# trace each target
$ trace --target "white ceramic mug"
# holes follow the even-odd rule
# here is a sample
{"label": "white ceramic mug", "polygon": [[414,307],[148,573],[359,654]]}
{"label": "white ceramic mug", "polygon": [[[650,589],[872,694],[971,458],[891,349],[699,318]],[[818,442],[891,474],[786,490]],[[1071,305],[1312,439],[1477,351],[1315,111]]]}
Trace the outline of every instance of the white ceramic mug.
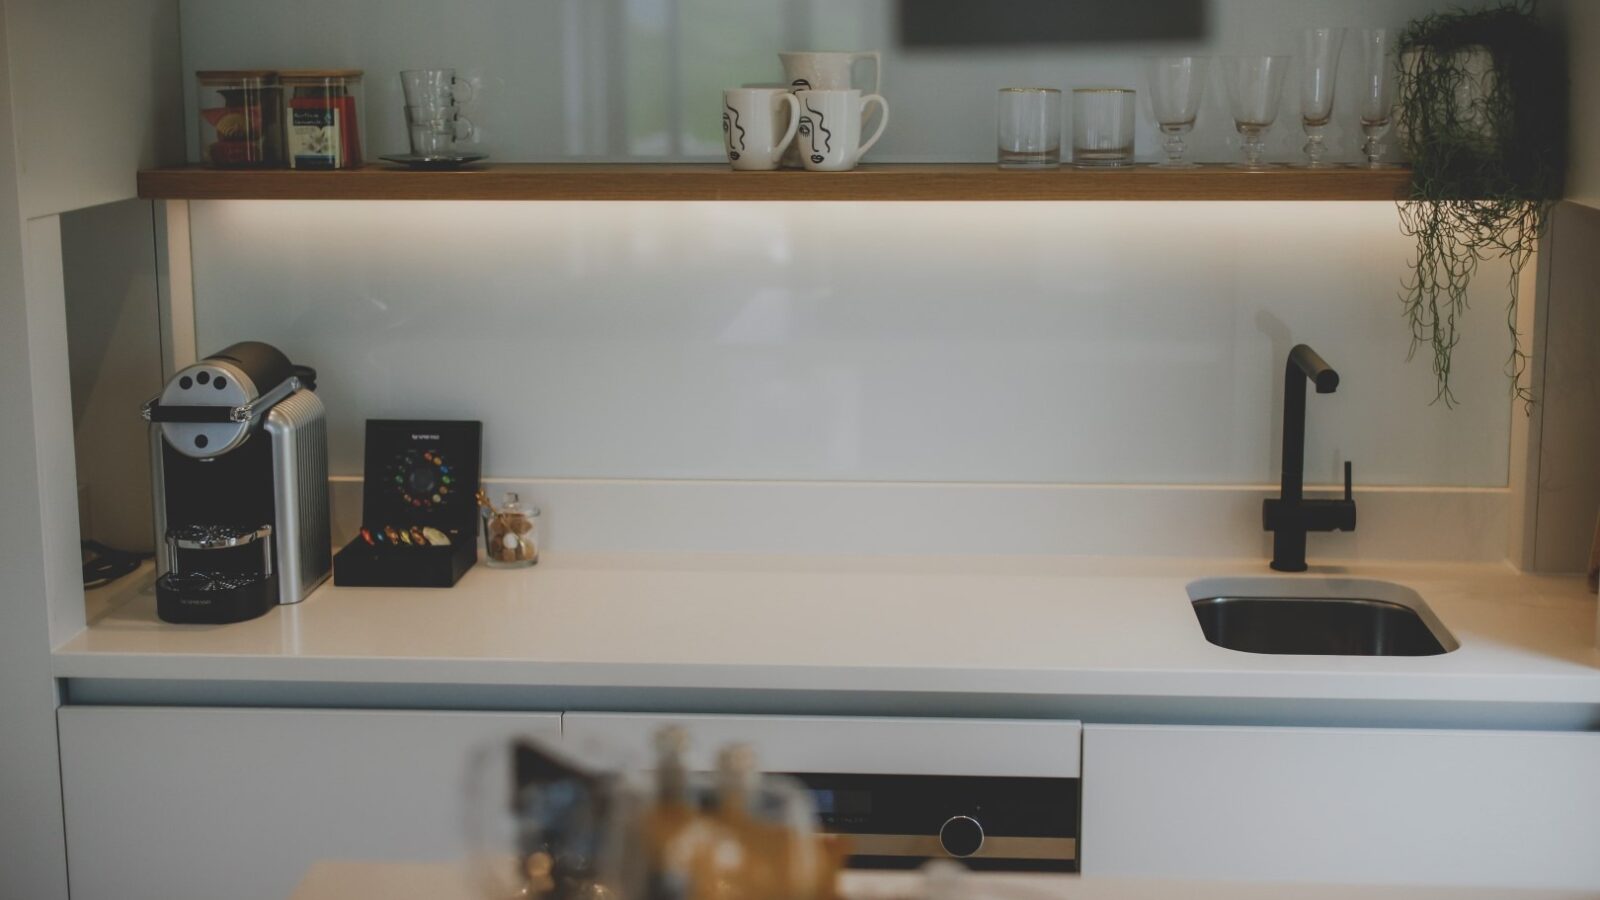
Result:
{"label": "white ceramic mug", "polygon": [[[855,61],[871,60],[873,64],[872,82],[868,92],[874,94],[881,93],[881,54],[877,51],[851,52],[791,51],[777,54],[784,72],[785,82],[792,90],[847,90],[854,87],[852,75]],[[783,165],[788,168],[803,168],[797,141],[783,157]]]}
{"label": "white ceramic mug", "polygon": [[759,171],[776,169],[786,149],[795,137],[799,121],[799,104],[794,94],[782,87],[728,89],[723,92],[723,128],[728,159],[735,170]]}
{"label": "white ceramic mug", "polygon": [[857,60],[870,59],[873,64],[873,78],[869,93],[879,93],[881,86],[881,57],[878,51],[852,52],[782,52],[778,55],[784,70],[786,82],[795,90],[847,90],[852,88],[852,67]]}
{"label": "white ceramic mug", "polygon": [[[883,96],[852,90],[800,90],[794,94],[799,104],[798,134],[795,142],[803,158],[804,168],[813,171],[847,171],[853,169],[862,157],[882,136],[888,120],[888,108]],[[861,140],[863,125],[868,106],[878,105],[881,113],[876,131],[865,141]]]}

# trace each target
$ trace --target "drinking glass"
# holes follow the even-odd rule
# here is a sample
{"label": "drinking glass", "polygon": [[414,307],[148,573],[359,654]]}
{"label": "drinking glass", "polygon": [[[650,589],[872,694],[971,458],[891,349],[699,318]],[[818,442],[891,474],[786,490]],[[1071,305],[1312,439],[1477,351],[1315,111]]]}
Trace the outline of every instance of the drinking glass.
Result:
{"label": "drinking glass", "polygon": [[465,117],[426,107],[409,107],[405,108],[411,153],[417,157],[436,158],[448,156],[456,152],[456,144],[472,134],[472,125]]}
{"label": "drinking glass", "polygon": [[1209,58],[1193,56],[1152,57],[1147,60],[1147,83],[1153,115],[1163,136],[1163,145],[1167,158],[1160,165],[1166,168],[1194,168],[1197,164],[1183,160],[1187,149],[1185,137],[1194,127],[1205,90]]}
{"label": "drinking glass", "polygon": [[1134,157],[1135,91],[1130,88],[1078,88],[1073,91],[1073,134],[1072,157],[1074,165],[1095,167],[1131,165]]}
{"label": "drinking glass", "polygon": [[1061,122],[1062,98],[1059,90],[1048,88],[1002,88],[999,95],[998,130],[998,163],[1000,168],[1050,168],[1059,166],[1062,133]]}
{"label": "drinking glass", "polygon": [[400,74],[406,106],[410,107],[434,109],[445,109],[469,103],[474,95],[470,82],[458,79],[454,68],[428,69],[403,70]]}
{"label": "drinking glass", "polygon": [[1363,69],[1360,117],[1362,130],[1365,136],[1362,148],[1369,168],[1388,168],[1394,165],[1380,162],[1384,149],[1383,139],[1391,128],[1395,113],[1395,96],[1398,73],[1395,54],[1396,33],[1392,28],[1363,29],[1360,37]]}
{"label": "drinking glass", "polygon": [[1267,168],[1261,161],[1264,134],[1275,123],[1280,105],[1284,76],[1291,58],[1283,55],[1227,57],[1222,64],[1231,113],[1241,140],[1242,161],[1236,167],[1251,169]]}
{"label": "drinking glass", "polygon": [[1307,158],[1306,166],[1314,168],[1326,167],[1331,164],[1322,161],[1326,150],[1323,131],[1332,118],[1339,59],[1345,32],[1343,28],[1318,27],[1305,30],[1302,35],[1301,70],[1301,112],[1303,128],[1307,137],[1303,150]]}

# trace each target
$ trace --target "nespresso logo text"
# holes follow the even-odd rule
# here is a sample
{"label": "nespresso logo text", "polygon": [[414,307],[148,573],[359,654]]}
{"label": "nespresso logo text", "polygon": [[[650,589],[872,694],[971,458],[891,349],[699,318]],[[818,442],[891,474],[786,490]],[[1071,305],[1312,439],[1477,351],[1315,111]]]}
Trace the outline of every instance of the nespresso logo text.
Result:
{"label": "nespresso logo text", "polygon": [[409,437],[414,440],[440,440],[439,435],[435,434],[413,434]]}

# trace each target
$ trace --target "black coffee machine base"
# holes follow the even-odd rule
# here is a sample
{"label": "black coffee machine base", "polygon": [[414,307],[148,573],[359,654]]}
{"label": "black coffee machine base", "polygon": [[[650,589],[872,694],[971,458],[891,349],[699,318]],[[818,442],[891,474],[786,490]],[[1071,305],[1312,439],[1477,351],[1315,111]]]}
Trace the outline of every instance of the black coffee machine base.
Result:
{"label": "black coffee machine base", "polygon": [[278,585],[276,576],[243,580],[224,575],[213,576],[177,575],[169,573],[158,578],[156,588],[158,617],[166,622],[180,624],[224,624],[245,621],[260,617],[277,605]]}

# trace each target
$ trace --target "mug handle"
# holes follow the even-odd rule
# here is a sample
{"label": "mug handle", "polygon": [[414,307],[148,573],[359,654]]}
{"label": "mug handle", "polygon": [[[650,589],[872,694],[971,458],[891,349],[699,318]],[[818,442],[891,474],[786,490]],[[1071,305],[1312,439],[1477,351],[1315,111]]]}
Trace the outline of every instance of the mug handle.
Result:
{"label": "mug handle", "polygon": [[852,58],[852,63],[856,60],[870,60],[873,65],[873,76],[872,87],[868,94],[881,94],[881,55],[879,51],[856,52]]}
{"label": "mug handle", "polygon": [[788,106],[790,111],[789,124],[783,137],[776,147],[776,155],[781,156],[785,152],[796,135],[799,120],[801,115],[799,102],[794,92],[784,92],[781,96],[783,100]]}
{"label": "mug handle", "polygon": [[456,105],[463,106],[470,104],[475,96],[475,88],[469,79],[461,77],[453,77],[451,84],[451,93]]}
{"label": "mug handle", "polygon": [[[467,117],[458,113],[452,123],[452,141],[458,143],[472,141],[476,135],[476,127]],[[465,134],[460,130],[463,125],[465,126]]]}
{"label": "mug handle", "polygon": [[862,98],[861,107],[864,116],[868,105],[875,103],[879,106],[880,114],[877,128],[873,135],[858,148],[855,154],[855,160],[859,161],[875,144],[881,137],[886,127],[888,119],[888,107],[885,99],[880,94],[870,94]]}

